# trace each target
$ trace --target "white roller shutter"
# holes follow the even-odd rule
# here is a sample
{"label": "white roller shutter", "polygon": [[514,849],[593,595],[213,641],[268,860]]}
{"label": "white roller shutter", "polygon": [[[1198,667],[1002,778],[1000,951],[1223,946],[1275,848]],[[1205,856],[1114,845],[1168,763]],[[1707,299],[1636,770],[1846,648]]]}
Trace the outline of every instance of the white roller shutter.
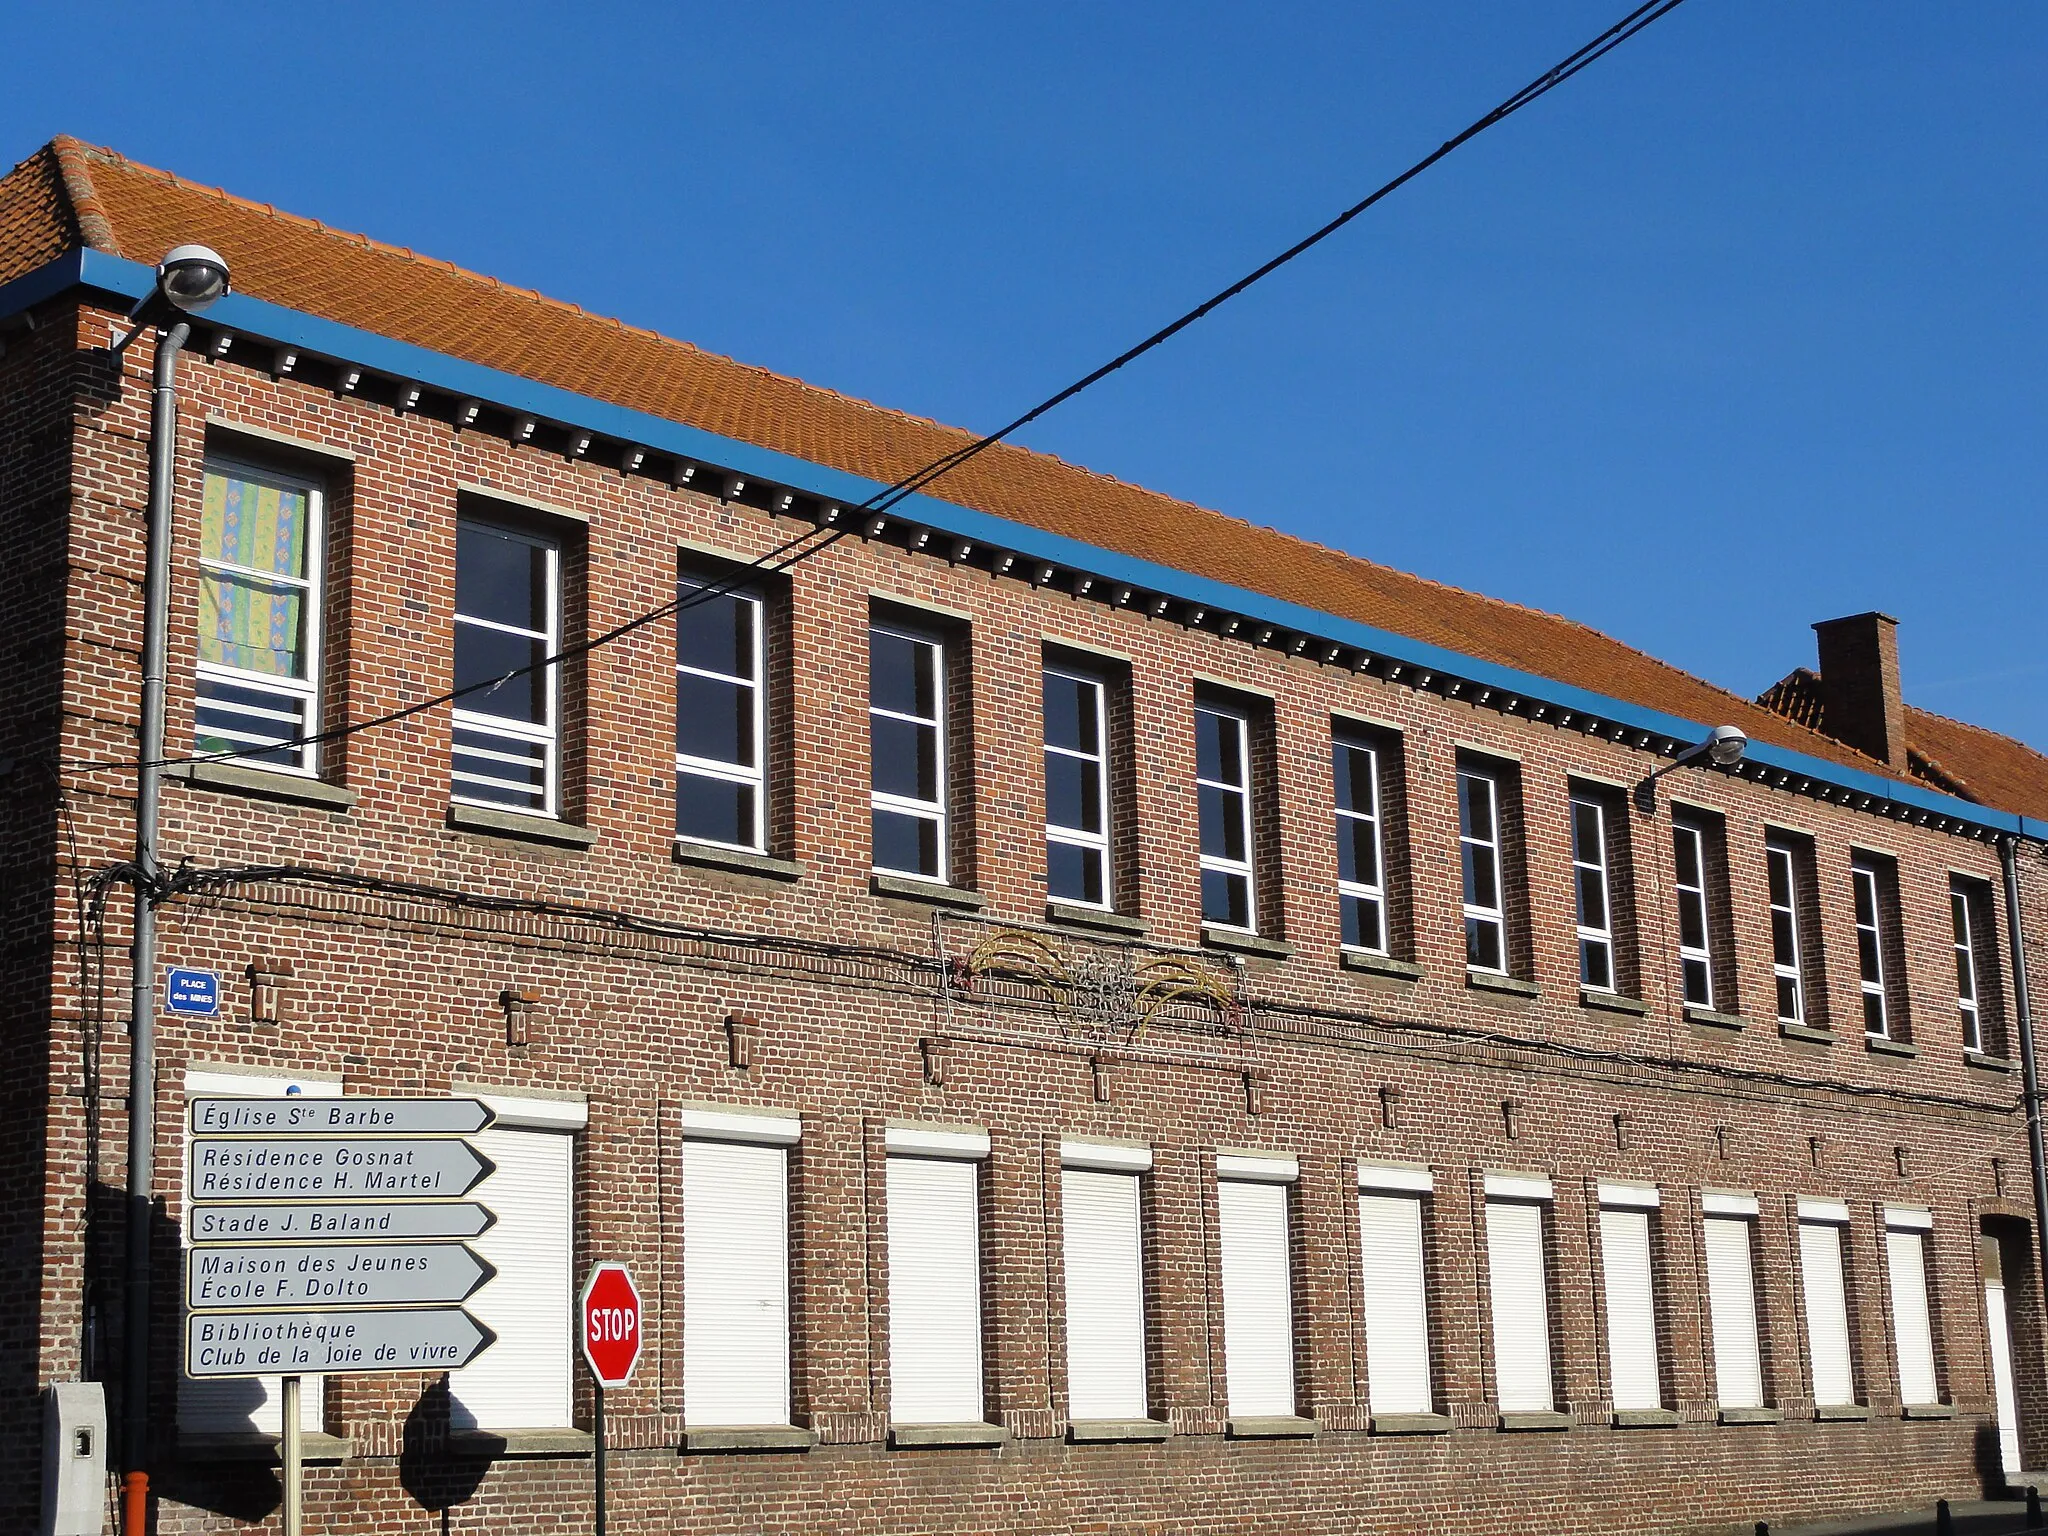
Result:
{"label": "white roller shutter", "polygon": [[1662,1406],[1662,1389],[1658,1357],[1648,1211],[1636,1209],[1601,1209],[1600,1221],[1613,1407],[1617,1410],[1655,1409]]}
{"label": "white roller shutter", "polygon": [[1984,1289],[2002,1468],[2009,1478],[2022,1470],[2014,1374],[2005,1292],[2002,1280],[1989,1280]]}
{"label": "white roller shutter", "polygon": [[1080,1420],[1139,1419],[1148,1414],[1140,1181],[1137,1174],[1068,1167],[1062,1173],[1069,1418]]}
{"label": "white roller shutter", "polygon": [[1759,1350],[1749,1221],[1740,1217],[1707,1216],[1703,1224],[1718,1405],[1723,1408],[1759,1408],[1764,1405]]}
{"label": "white roller shutter", "polygon": [[785,1425],[789,1423],[789,1300],[787,1224],[787,1152],[783,1146],[686,1139],[682,1149],[684,1248],[684,1421],[691,1426]]}
{"label": "white roller shutter", "polygon": [[1494,1337],[1498,1407],[1502,1412],[1547,1411],[1554,1407],[1542,1236],[1542,1208],[1539,1204],[1490,1200],[1485,1204]]}
{"label": "white roller shutter", "polygon": [[[280,1376],[198,1380],[181,1376],[178,1385],[177,1419],[181,1432],[189,1434],[248,1433],[280,1434],[282,1427],[282,1385]],[[188,1096],[281,1097],[295,1093],[312,1099],[341,1097],[340,1082],[197,1070],[188,1072],[186,1086]],[[302,1377],[300,1408],[301,1430],[318,1433],[324,1428],[324,1377]],[[189,1250],[190,1210],[188,1201],[181,1229],[181,1247]],[[181,1166],[190,1168],[189,1155],[182,1155]],[[189,1116],[179,1128],[188,1135]],[[179,1295],[183,1296],[183,1280],[180,1276]]]}
{"label": "white roller shutter", "polygon": [[1817,1405],[1846,1405],[1855,1401],[1839,1228],[1833,1224],[1805,1221],[1799,1223],[1803,1287],[1814,1398]]}
{"label": "white roller shutter", "polygon": [[1415,1195],[1360,1193],[1359,1206],[1363,1268],[1362,1308],[1366,1331],[1369,1408],[1375,1414],[1429,1413],[1432,1409],[1423,1249],[1422,1200]]}
{"label": "white roller shutter", "polygon": [[1221,1178],[1218,1184],[1220,1243],[1223,1290],[1228,1411],[1232,1417],[1288,1416],[1295,1413],[1288,1196],[1286,1184]]}
{"label": "white roller shutter", "polygon": [[514,1429],[571,1427],[571,1361],[573,1348],[572,1245],[573,1136],[567,1131],[495,1127],[469,1139],[496,1167],[471,1196],[496,1213],[497,1224],[470,1245],[498,1271],[465,1305],[470,1314],[496,1334],[498,1340],[472,1364],[451,1373],[451,1422],[456,1428]]}
{"label": "white roller shutter", "polygon": [[1925,1271],[1924,1240],[1919,1231],[1887,1230],[1886,1235],[1887,1265],[1896,1346],[1900,1396],[1904,1404],[1922,1405],[1939,1402]]}
{"label": "white roller shutter", "polygon": [[973,1161],[900,1156],[887,1158],[888,1248],[890,1272],[890,1355],[892,1422],[902,1424],[979,1422],[983,1419],[977,1168]]}

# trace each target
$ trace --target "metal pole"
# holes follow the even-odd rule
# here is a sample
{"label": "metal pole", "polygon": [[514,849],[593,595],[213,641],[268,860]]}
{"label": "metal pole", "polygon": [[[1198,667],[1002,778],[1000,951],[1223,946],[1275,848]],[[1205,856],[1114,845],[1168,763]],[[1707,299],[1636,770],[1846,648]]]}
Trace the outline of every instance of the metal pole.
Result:
{"label": "metal pole", "polygon": [[135,860],[142,877],[136,889],[132,951],[123,1390],[124,1528],[128,1536],[144,1536],[147,1527],[154,1134],[155,914],[146,882],[154,876],[164,720],[172,500],[177,428],[176,366],[190,327],[181,321],[158,334],[153,372],[141,691],[138,742]]}
{"label": "metal pole", "polygon": [[283,1378],[281,1447],[283,1472],[282,1536],[303,1536],[301,1396],[301,1378],[295,1374]]}
{"label": "metal pole", "polygon": [[595,1506],[594,1536],[607,1536],[606,1467],[605,1392],[602,1382],[595,1383],[594,1440]]}
{"label": "metal pole", "polygon": [[2014,998],[2022,1068],[2023,1094],[2035,1205],[2035,1232],[2041,1265],[2039,1285],[2048,1285],[2048,1154],[2044,1154],[2040,1088],[2030,1012],[2025,939],[2017,871],[2017,839],[2007,838],[2000,841],[2007,916],[2013,960]]}

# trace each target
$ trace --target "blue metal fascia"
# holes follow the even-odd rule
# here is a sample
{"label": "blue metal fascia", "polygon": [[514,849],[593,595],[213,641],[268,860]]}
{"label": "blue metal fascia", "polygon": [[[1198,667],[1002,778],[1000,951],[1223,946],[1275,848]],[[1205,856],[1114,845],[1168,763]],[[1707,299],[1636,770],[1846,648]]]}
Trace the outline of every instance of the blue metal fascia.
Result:
{"label": "blue metal fascia", "polygon": [[[647,413],[596,399],[245,295],[231,293],[205,313],[211,324],[553,422],[721,467],[856,507],[885,489],[879,482]],[[1017,554],[1386,657],[1418,670],[1432,671],[1675,741],[1699,740],[1715,722],[1690,721],[1310,608],[917,493],[892,508],[891,517]],[[2036,839],[2048,838],[2048,825],[1768,743],[1752,742],[1747,761],[1991,830]],[[152,291],[156,273],[147,265],[85,249],[0,289],[0,299],[70,262],[77,282],[134,300]]]}
{"label": "blue metal fascia", "polygon": [[0,285],[0,318],[12,316],[80,284],[82,259],[88,252],[75,248],[32,271]]}

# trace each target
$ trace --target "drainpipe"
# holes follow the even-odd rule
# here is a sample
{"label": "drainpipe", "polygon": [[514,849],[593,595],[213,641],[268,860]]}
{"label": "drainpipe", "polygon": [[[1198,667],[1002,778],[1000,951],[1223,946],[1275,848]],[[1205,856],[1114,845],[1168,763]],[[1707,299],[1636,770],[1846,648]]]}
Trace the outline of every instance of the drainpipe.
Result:
{"label": "drainpipe", "polygon": [[152,884],[157,874],[156,847],[164,737],[172,498],[178,415],[175,368],[191,327],[182,320],[158,333],[153,373],[135,848],[137,870],[132,951],[122,1447],[125,1468],[123,1529],[127,1536],[143,1536],[147,1529],[155,1119],[156,920]]}
{"label": "drainpipe", "polygon": [[2014,993],[2022,1067],[2023,1101],[2026,1117],[2035,1208],[2035,1230],[2041,1266],[2041,1284],[2048,1285],[2048,1156],[2044,1156],[2040,1089],[2029,1002],[2027,962],[2017,869],[2017,838],[2004,838],[2000,843],[2007,916],[2013,959]]}

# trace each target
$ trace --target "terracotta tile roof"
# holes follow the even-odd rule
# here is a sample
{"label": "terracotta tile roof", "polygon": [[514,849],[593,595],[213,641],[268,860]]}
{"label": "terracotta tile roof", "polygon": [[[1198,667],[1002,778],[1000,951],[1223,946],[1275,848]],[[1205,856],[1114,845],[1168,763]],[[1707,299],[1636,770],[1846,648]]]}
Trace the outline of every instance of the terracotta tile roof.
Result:
{"label": "terracotta tile roof", "polygon": [[[79,241],[111,254],[151,261],[174,244],[203,240],[229,258],[238,292],[886,483],[972,440],[972,435],[768,372],[413,253],[133,163],[110,151],[60,137],[0,181],[0,281],[31,269]],[[930,494],[1024,524],[1266,594],[1696,722],[1739,724],[1751,737],[1873,772],[1884,766],[1781,714],[1707,683],[1575,621],[1443,585],[1134,486],[1022,448],[1002,444],[936,484]]]}

